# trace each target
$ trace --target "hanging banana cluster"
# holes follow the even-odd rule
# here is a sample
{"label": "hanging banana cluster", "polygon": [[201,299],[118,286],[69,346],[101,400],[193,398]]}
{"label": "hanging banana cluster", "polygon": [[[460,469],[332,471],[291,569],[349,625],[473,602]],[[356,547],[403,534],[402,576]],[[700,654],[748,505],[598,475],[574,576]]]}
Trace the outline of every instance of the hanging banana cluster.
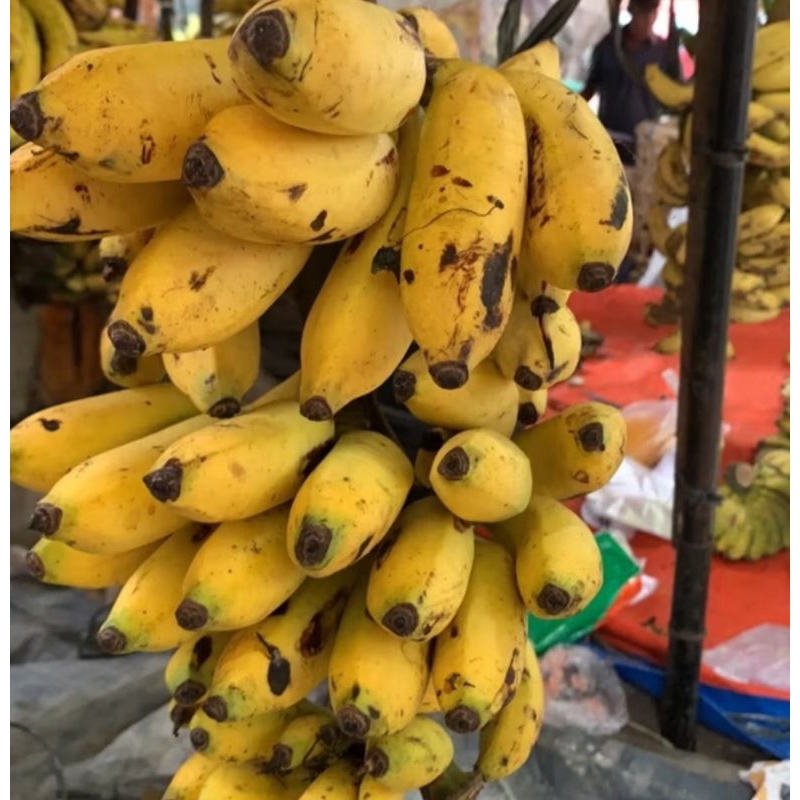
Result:
{"label": "hanging banana cluster", "polygon": [[[99,238],[103,272],[119,282],[119,295],[100,344],[104,369],[122,390],[38,412],[10,433],[13,481],[43,494],[30,524],[42,537],[27,557],[31,572],[43,581],[83,587],[123,586],[97,637],[107,653],[174,650],[166,672],[175,728],[187,727],[195,753],[175,775],[166,798],[394,798],[434,782],[501,780],[524,764],[542,726],[543,690],[536,657],[526,634],[526,612],[550,620],[577,614],[602,585],[601,556],[590,529],[562,501],[596,490],[611,478],[623,457],[626,424],[617,410],[600,403],[581,403],[543,421],[548,387],[572,376],[580,356],[581,330],[566,302],[572,290],[597,291],[611,284],[632,233],[629,191],[614,145],[584,101],[559,83],[558,51],[549,41],[494,69],[460,60],[449,30],[425,8],[396,13],[361,0],[267,0],[249,10],[230,39],[146,44],[79,54],[13,103],[12,126],[29,141],[12,156],[12,229],[33,238],[71,242]],[[251,403],[244,402],[259,369],[258,319],[291,284],[316,246],[339,241],[341,250],[304,323],[300,371]],[[413,460],[390,436],[359,423],[352,404],[388,382],[398,403],[431,428]],[[473,774],[454,767],[452,737],[480,730],[480,750]],[[320,683],[327,687],[327,702],[308,700]]]}
{"label": "hanging banana cluster", "polygon": [[[775,318],[789,302],[789,226],[790,187],[789,168],[790,138],[789,115],[789,20],[765,25],[756,34],[752,79],[753,95],[748,112],[747,164],[742,209],[739,219],[736,264],[733,277],[730,317],[732,322],[759,322]],[[656,204],[649,209],[646,222],[653,244],[667,259],[662,275],[667,290],[660,304],[647,307],[646,320],[654,325],[672,324],[679,318],[686,257],[686,223],[671,227],[669,217],[672,208],[686,206],[689,199],[689,156],[691,137],[693,85],[676,83],[655,65],[648,65],[644,76],[652,94],[666,107],[682,114],[682,136],[665,147],[659,156],[656,179]],[[680,347],[680,337],[672,333],[656,345],[659,352],[676,352]]]}

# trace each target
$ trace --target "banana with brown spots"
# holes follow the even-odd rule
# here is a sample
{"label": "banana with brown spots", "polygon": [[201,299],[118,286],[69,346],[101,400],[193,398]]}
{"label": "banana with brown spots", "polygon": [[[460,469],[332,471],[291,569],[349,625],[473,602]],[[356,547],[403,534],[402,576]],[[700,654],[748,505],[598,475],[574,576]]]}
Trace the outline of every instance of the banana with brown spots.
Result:
{"label": "banana with brown spots", "polygon": [[127,356],[120,353],[113,346],[104,330],[100,337],[100,362],[103,373],[109,381],[117,386],[128,388],[143,387],[159,383],[166,375],[161,354],[141,357]]}
{"label": "banana with brown spots", "polygon": [[229,632],[202,632],[180,645],[173,653],[165,669],[164,680],[171,697],[179,703],[185,705],[192,705],[201,701],[206,695],[211,683],[217,663],[231,635]]}
{"label": "banana with brown spots", "polygon": [[427,8],[419,6],[401,8],[398,13],[405,18],[416,32],[427,53],[436,58],[444,59],[460,57],[459,46],[452,32],[443,20],[433,11]]}

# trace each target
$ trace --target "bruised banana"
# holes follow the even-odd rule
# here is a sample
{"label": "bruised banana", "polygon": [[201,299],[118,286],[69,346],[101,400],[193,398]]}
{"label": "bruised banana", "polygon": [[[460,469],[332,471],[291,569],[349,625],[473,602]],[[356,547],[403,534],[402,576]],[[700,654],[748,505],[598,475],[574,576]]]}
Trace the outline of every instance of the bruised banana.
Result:
{"label": "bruised banana", "polygon": [[514,429],[517,413],[517,388],[513,381],[504,378],[491,360],[486,360],[473,369],[466,384],[459,389],[445,390],[435,384],[428,371],[423,353],[419,349],[402,363],[393,376],[392,383],[395,400],[400,404],[405,405],[414,416],[427,424],[457,430],[484,427],[490,428],[506,436],[510,436]]}
{"label": "bruised banana", "polygon": [[260,367],[260,335],[258,323],[254,322],[244,329],[223,341],[198,350],[180,353],[164,353],[163,365],[172,383],[189,397],[199,411],[221,419],[232,417],[240,412],[243,397],[256,381]]}
{"label": "bruised banana", "polygon": [[517,591],[512,557],[501,545],[476,537],[475,558],[465,597],[451,623],[437,638],[432,668],[433,682],[447,727],[457,733],[471,733],[484,726],[506,703],[514,694],[520,679],[526,638],[525,609]]}
{"label": "bruised banana", "polygon": [[366,601],[368,612],[380,626],[395,636],[416,641],[427,641],[440,634],[450,622],[457,611],[466,592],[474,557],[474,536],[472,526],[456,518],[433,496],[414,502],[405,509],[398,520],[397,528],[380,547],[370,573]]}
{"label": "bruised banana", "polygon": [[180,587],[183,576],[208,531],[202,526],[192,524],[172,535],[151,554],[133,573],[124,584],[96,638],[101,650],[113,654],[141,651],[158,651],[172,649],[191,637],[191,633],[180,628],[175,621],[173,611],[180,597]]}
{"label": "bruised banana", "polygon": [[77,52],[78,42],[77,33],[73,21],[64,5],[58,0],[25,0],[24,5],[33,17],[41,34],[42,46],[42,71],[45,75],[53,71],[67,61]]}
{"label": "bruised banana", "polygon": [[424,50],[414,29],[406,19],[384,7],[351,0],[261,0],[245,15],[232,37],[229,54],[236,83],[254,103],[262,105],[276,118],[289,125],[325,134],[350,135],[395,131],[421,98],[425,82],[425,61]]}
{"label": "bruised banana", "polygon": [[74,549],[65,544],[42,537],[36,543],[26,554],[25,559],[27,569],[30,575],[44,583],[67,586],[84,589],[100,589],[123,584],[139,566],[157,547],[156,542],[129,551],[108,555],[93,554]]}
{"label": "bruised banana", "polygon": [[192,753],[180,766],[174,774],[161,799],[162,800],[198,800],[201,791],[206,781],[210,776],[220,765],[212,759],[207,758],[200,753]]}
{"label": "bruised banana", "polygon": [[298,403],[284,400],[230,420],[221,420],[176,441],[162,453],[144,479],[147,488],[164,510],[204,522],[244,519],[280,505],[293,497],[333,436],[333,422],[310,422],[300,415]]}
{"label": "bruised banana", "polygon": [[511,57],[498,66],[499,71],[504,74],[512,70],[518,70],[528,72],[538,72],[551,79],[560,81],[561,77],[560,62],[560,55],[557,45],[551,40],[546,40]]}
{"label": "bruised banana", "polygon": [[[526,158],[525,130],[519,104],[506,78],[485,66],[454,60],[440,63],[433,76],[433,91],[423,122],[402,247],[401,298],[411,332],[419,344],[434,384],[449,391],[464,386],[474,369],[489,355],[500,337],[512,307],[512,268],[519,254],[525,198]],[[475,134],[489,116],[497,122],[496,135],[488,139]],[[462,137],[452,137],[454,126],[466,132]]]}
{"label": "bruised banana", "polygon": [[129,233],[153,227],[170,219],[181,211],[188,199],[185,189],[177,182],[136,185],[123,184],[88,175],[51,149],[44,149],[33,143],[27,143],[12,153],[10,164],[10,230],[35,239],[64,242],[92,240],[111,234]]}
{"label": "bruised banana", "polygon": [[398,13],[405,19],[418,36],[421,43],[428,54],[439,59],[451,59],[460,57],[458,42],[451,31],[442,19],[433,11],[427,8],[419,6],[401,8]]}
{"label": "bruised banana", "polygon": [[534,425],[543,417],[547,410],[547,406],[548,390],[545,389],[532,391],[518,387],[519,398],[518,423],[525,428]]}
{"label": "bruised banana", "polygon": [[328,682],[330,701],[340,728],[346,735],[359,739],[393,733],[404,728],[417,712],[428,681],[428,659],[429,643],[400,639],[387,632],[372,620],[366,608],[366,581],[362,579],[350,597],[335,638],[328,674]]}
{"label": "bruised banana", "polygon": [[112,392],[56,405],[27,417],[12,428],[10,434],[10,480],[32,491],[47,492],[70,470],[88,459],[156,432],[195,415],[196,411],[190,401],[177,390],[167,384]]}
{"label": "bruised banana", "polygon": [[30,523],[32,529],[56,540],[90,553],[107,554],[120,553],[163,538],[186,524],[186,520],[150,497],[142,480],[155,458],[177,440],[211,423],[211,417],[196,416],[151,434],[92,456],[74,467],[53,485],[35,508]]}
{"label": "bruised banana", "polygon": [[[189,147],[184,160],[182,177],[203,217],[210,225],[228,234],[247,241],[267,243],[294,242],[312,244],[344,240],[376,223],[390,205],[396,188],[398,165],[397,151],[392,137],[384,133],[353,136],[335,140],[335,147],[327,135],[293,128],[253,105],[240,105],[222,111],[211,120],[200,139]],[[247,197],[247,213],[242,214],[242,197]]]}
{"label": "bruised banana", "polygon": [[244,520],[226,522],[217,527],[204,543],[188,568],[182,584],[182,599],[174,613],[178,624],[186,630],[230,630],[242,628],[260,621],[288,599],[306,577],[289,559],[285,546],[285,536],[288,508],[284,506]]}
{"label": "bruised banana", "polygon": [[616,471],[623,458],[626,435],[626,420],[616,408],[602,403],[589,402],[574,405],[557,415],[515,436],[514,441],[527,455],[531,464],[534,491],[561,500],[592,492],[606,484]]}
{"label": "bruised banana", "polygon": [[263,772],[285,773],[299,768],[316,769],[326,766],[328,762],[336,759],[348,741],[339,729],[331,712],[323,708],[297,717],[288,723],[273,746],[271,752],[266,754],[262,763]]}
{"label": "bruised banana", "polygon": [[218,231],[204,223],[196,208],[190,206],[185,212],[159,230],[138,256],[125,274],[107,332],[116,349],[125,355],[140,356],[158,353],[191,351],[223,341],[258,319],[277,299],[297,275],[308,257],[311,248],[298,244],[266,245],[245,242]]}
{"label": "bruised banana", "polygon": [[656,63],[650,63],[645,66],[644,73],[644,80],[651,93],[661,105],[669,109],[678,111],[686,109],[692,104],[694,92],[693,84],[683,84],[673,79]]}
{"label": "bruised banana", "polygon": [[372,431],[357,431],[344,434],[304,482],[292,504],[286,531],[286,540],[289,556],[298,567],[314,577],[324,577],[340,570],[368,554],[381,542],[399,513],[413,482],[413,468],[403,451],[387,437]]}
{"label": "bruised banana", "polygon": [[530,463],[525,453],[510,440],[489,429],[473,429],[453,435],[437,454],[431,469],[430,478],[432,487],[443,504],[458,518],[478,522],[493,522],[517,515],[526,508],[530,500],[532,483]]}
{"label": "bruised banana", "polygon": [[77,55],[61,68],[45,77],[36,89],[19,97],[11,106],[11,126],[24,138],[55,150],[70,159],[77,170],[104,181],[137,182],[175,181],[180,179],[184,154],[214,114],[224,108],[241,102],[241,95],[231,79],[226,39],[198,39],[186,41],[159,42],[94,50]]}
{"label": "bruised banana", "polygon": [[596,595],[602,584],[602,558],[594,536],[580,517],[558,501],[541,495],[534,495],[527,509],[522,514],[493,527],[501,541],[505,541],[515,553],[516,584],[529,612],[541,619],[558,619],[572,616],[587,606]]}
{"label": "bruised banana", "polygon": [[121,279],[134,259],[153,236],[154,229],[145,229],[134,233],[108,236],[102,238],[98,244],[101,271],[105,280],[111,282]]}
{"label": "bruised banana", "polygon": [[415,483],[430,490],[430,472],[433,461],[438,451],[451,434],[443,428],[431,428],[423,434],[420,444],[415,457],[414,466]]}
{"label": "bruised banana", "polygon": [[213,633],[202,633],[184,642],[175,650],[167,664],[164,677],[166,686],[172,698],[182,705],[192,705],[199,702],[206,694],[211,683],[217,663],[231,635],[227,632],[217,632]]}
{"label": "bruised banana", "polygon": [[538,662],[530,639],[526,645],[524,664],[519,686],[515,695],[496,717],[480,731],[480,750],[475,769],[488,781],[498,781],[508,777],[519,769],[526,763],[539,735],[544,717],[545,701],[544,685]]}
{"label": "bruised banana", "polygon": [[[526,124],[529,155],[528,195],[523,249],[546,281],[562,289],[597,291],[609,286],[629,246],[632,230],[632,208],[626,175],[613,141],[588,104],[577,94],[544,75],[513,70],[506,74],[520,100]],[[585,175],[592,175],[591,181],[586,182]]]}
{"label": "bruised banana", "polygon": [[405,792],[414,790],[430,783],[442,774],[452,761],[454,753],[453,743],[447,731],[435,720],[422,716],[416,716],[404,729],[396,733],[369,739],[364,761],[365,773],[389,790]]}
{"label": "bruised banana", "polygon": [[345,244],[312,305],[304,326],[301,341],[301,413],[311,419],[328,419],[349,402],[374,390],[388,379],[407,351],[413,339],[404,315],[398,284],[399,253],[406,217],[408,196],[416,158],[421,120],[417,112],[401,128],[399,148],[400,169],[397,190],[389,208],[377,223]]}
{"label": "bruised banana", "polygon": [[[123,355],[116,350],[104,331],[100,338],[100,360],[101,368],[105,376],[109,381],[117,386],[130,389],[151,386],[162,381],[166,374],[161,354],[141,357],[141,358]],[[184,397],[192,407],[196,414],[196,409],[189,399]]]}
{"label": "bruised banana", "polygon": [[203,707],[208,716],[218,721],[243,719],[294,705],[325,679],[337,628],[353,583],[360,569],[342,571],[326,578],[305,581],[287,600],[286,606],[256,625],[234,634],[218,662],[209,696]]}

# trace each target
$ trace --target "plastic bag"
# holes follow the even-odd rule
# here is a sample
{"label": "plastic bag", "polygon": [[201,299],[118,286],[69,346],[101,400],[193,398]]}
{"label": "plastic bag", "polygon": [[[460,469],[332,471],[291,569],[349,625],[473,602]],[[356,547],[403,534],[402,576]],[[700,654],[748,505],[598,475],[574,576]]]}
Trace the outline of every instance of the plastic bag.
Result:
{"label": "plastic bag", "polygon": [[625,419],[627,427],[626,456],[635,459],[638,463],[651,468],[661,461],[667,452],[674,449],[677,424],[677,415],[678,411],[676,398],[678,378],[673,370],[667,370],[661,375],[673,396],[665,399],[637,401],[623,408],[621,413]]}
{"label": "plastic bag", "polygon": [[785,760],[780,762],[755,762],[750,769],[739,773],[741,779],[751,785],[757,791],[752,800],[789,800],[790,794],[790,762]]}
{"label": "plastic bag", "polygon": [[613,735],[627,724],[628,718],[626,699],[623,687],[612,665],[589,648],[581,646],[558,646],[551,649],[541,658],[540,663],[546,693],[545,722],[556,727],[567,727],[578,728],[592,736]]}

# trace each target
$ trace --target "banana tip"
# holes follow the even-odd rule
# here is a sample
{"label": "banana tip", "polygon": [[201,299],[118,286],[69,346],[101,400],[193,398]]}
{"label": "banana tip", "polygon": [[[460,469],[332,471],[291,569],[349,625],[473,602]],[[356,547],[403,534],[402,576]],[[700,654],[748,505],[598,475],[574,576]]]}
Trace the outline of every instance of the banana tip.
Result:
{"label": "banana tip", "polygon": [[399,370],[395,372],[392,381],[392,386],[394,398],[397,403],[402,404],[406,403],[414,394],[416,389],[416,378],[413,373],[403,370]]}
{"label": "banana tip", "polygon": [[182,629],[192,631],[198,630],[204,627],[208,622],[209,616],[207,608],[201,604],[191,599],[184,599],[175,611],[175,618],[178,624]]}
{"label": "banana tip", "polygon": [[203,704],[202,709],[208,717],[218,722],[225,722],[228,718],[228,711],[226,701],[221,696],[215,695],[208,698]]}
{"label": "banana tip", "polygon": [[135,374],[138,369],[138,358],[125,355],[114,349],[109,365],[110,372],[119,376],[127,376]]}
{"label": "banana tip", "polygon": [[538,295],[531,303],[531,314],[535,317],[540,317],[558,311],[559,307],[558,303],[552,298],[545,295]]}
{"label": "banana tip", "polygon": [[36,140],[42,135],[45,121],[45,117],[40,106],[37,92],[33,91],[23,94],[12,103],[10,111],[10,124],[16,133],[28,141]]}
{"label": "banana tip", "polygon": [[527,402],[520,404],[518,411],[518,422],[525,427],[534,425],[538,421],[539,415],[535,405],[531,402]]}
{"label": "banana tip", "polygon": [[127,645],[127,638],[117,627],[109,626],[101,629],[98,633],[96,639],[98,645],[104,652],[112,654],[118,654],[125,650]]}
{"label": "banana tip", "polygon": [[46,536],[54,534],[59,529],[62,518],[62,512],[60,508],[52,504],[43,502],[37,505],[31,517],[29,524],[29,528],[37,532]]}
{"label": "banana tip", "polygon": [[548,615],[556,615],[564,612],[570,606],[572,599],[569,593],[562,588],[551,584],[546,584],[539,593],[536,598],[536,605]]}
{"label": "banana tip", "polygon": [[212,150],[202,140],[192,144],[185,153],[182,171],[182,183],[191,189],[211,189],[219,183],[224,176],[224,170]]}
{"label": "banana tip", "polygon": [[403,603],[394,606],[388,610],[381,620],[383,626],[394,634],[399,637],[409,637],[416,629],[419,622],[419,616],[416,607],[410,603]]}
{"label": "banana tip", "polygon": [[128,268],[128,262],[125,258],[113,256],[107,256],[100,259],[101,272],[104,280],[109,283],[121,280]]}
{"label": "banana tip", "polygon": [[283,15],[280,10],[272,9],[252,16],[243,24],[237,35],[247,50],[257,63],[265,69],[270,69],[273,61],[283,57],[288,52],[290,40],[290,33]]}
{"label": "banana tip", "polygon": [[25,556],[25,562],[27,570],[30,575],[38,580],[42,580],[45,575],[45,569],[44,564],[38,554],[37,554],[32,551],[28,551]]}
{"label": "banana tip", "polygon": [[107,334],[115,350],[127,356],[134,357],[139,357],[143,355],[146,348],[146,343],[139,333],[128,323],[122,320],[118,320],[111,323],[107,329]]}
{"label": "banana tip", "polygon": [[195,751],[201,752],[205,751],[208,747],[210,740],[209,733],[203,728],[197,727],[190,730],[190,741]]}
{"label": "banana tip", "polygon": [[326,556],[330,547],[333,532],[326,526],[317,522],[304,521],[295,545],[295,556],[299,564],[303,567],[310,567],[319,566]]}
{"label": "banana tip", "polygon": [[198,702],[206,692],[206,686],[198,681],[190,679],[187,679],[177,686],[173,694],[175,701],[183,705],[192,705]]}
{"label": "banana tip", "polygon": [[182,467],[179,460],[174,458],[168,460],[162,467],[144,476],[143,481],[153,497],[163,503],[177,500],[180,496],[183,473]]}
{"label": "banana tip", "polygon": [[354,706],[348,705],[338,711],[337,715],[337,721],[342,732],[346,735],[356,739],[365,739],[371,726],[371,722],[368,716]]}
{"label": "banana tip", "polygon": [[466,451],[462,447],[458,446],[448,451],[440,461],[436,470],[444,479],[453,481],[462,479],[468,474],[470,467],[470,459]]}
{"label": "banana tip", "polygon": [[590,292],[596,292],[605,289],[612,283],[615,274],[615,270],[610,264],[601,262],[590,262],[582,266],[579,272],[577,283],[577,288],[583,291]]}
{"label": "banana tip", "polygon": [[292,748],[282,743],[278,743],[273,746],[271,758],[261,764],[260,772],[268,773],[277,772],[287,768],[291,762],[293,754]]}
{"label": "banana tip", "polygon": [[459,705],[447,712],[445,716],[445,723],[448,728],[459,734],[466,734],[471,733],[477,730],[480,724],[480,719],[479,715],[475,710],[463,705]]}
{"label": "banana tip", "polygon": [[543,381],[541,377],[532,372],[528,367],[523,365],[517,368],[514,375],[514,381],[524,389],[531,391],[536,391],[541,389]]}
{"label": "banana tip", "polygon": [[603,425],[599,422],[592,422],[580,428],[577,435],[582,449],[587,452],[605,451]]}
{"label": "banana tip", "polygon": [[469,370],[465,363],[458,361],[447,361],[429,366],[429,372],[435,384],[442,389],[453,390],[460,388],[468,381],[469,375]]}
{"label": "banana tip", "polygon": [[217,401],[209,408],[208,413],[212,417],[220,419],[227,419],[236,415],[240,412],[241,406],[238,400],[232,397],[225,397]]}
{"label": "banana tip", "polygon": [[372,778],[379,779],[387,773],[390,765],[388,757],[384,751],[378,747],[373,747],[367,752],[364,765],[366,771]]}
{"label": "banana tip", "polygon": [[331,419],[333,415],[331,407],[325,398],[321,396],[313,396],[302,403],[300,407],[300,413],[306,418],[312,421],[326,421]]}

